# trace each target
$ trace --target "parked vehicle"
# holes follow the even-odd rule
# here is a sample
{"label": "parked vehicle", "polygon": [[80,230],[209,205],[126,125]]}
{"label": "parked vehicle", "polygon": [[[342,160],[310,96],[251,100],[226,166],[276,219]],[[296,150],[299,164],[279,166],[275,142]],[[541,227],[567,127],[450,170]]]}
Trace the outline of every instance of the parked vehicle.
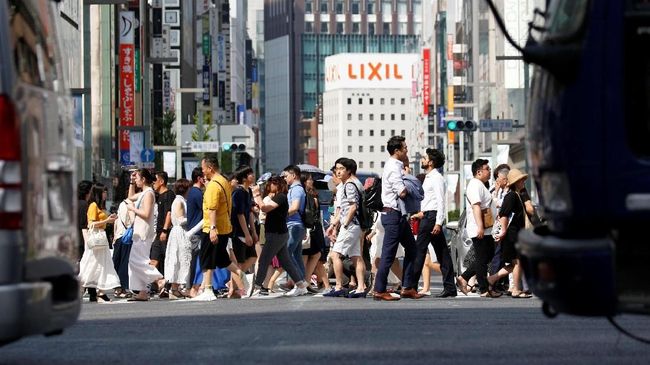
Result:
{"label": "parked vehicle", "polygon": [[81,305],[76,263],[78,259],[76,211],[76,187],[71,100],[62,75],[55,19],[58,13],[53,3],[48,1],[7,0],[0,2],[0,131],[0,240],[0,345],[28,335],[41,334],[58,334],[77,320]]}
{"label": "parked vehicle", "polygon": [[540,205],[548,226],[520,233],[518,245],[530,287],[544,302],[545,313],[552,316],[562,312],[580,315],[611,316],[623,312],[650,313],[650,282],[646,279],[650,270],[646,228],[650,222],[650,102],[650,55],[639,51],[650,47],[650,2],[641,0],[612,1],[608,0],[550,0],[545,9],[536,11],[543,21],[535,29],[541,31],[537,39],[530,37],[525,47],[520,48],[524,61],[536,65],[532,80],[527,122],[527,148],[531,172],[539,188]]}

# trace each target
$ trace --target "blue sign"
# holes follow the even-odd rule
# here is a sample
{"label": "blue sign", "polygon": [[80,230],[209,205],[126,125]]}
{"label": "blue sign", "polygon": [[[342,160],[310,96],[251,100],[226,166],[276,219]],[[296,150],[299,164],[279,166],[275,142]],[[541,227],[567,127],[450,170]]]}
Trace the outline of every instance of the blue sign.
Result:
{"label": "blue sign", "polygon": [[146,148],[142,150],[141,155],[141,161],[145,163],[149,162],[153,162],[154,160],[155,155],[153,150],[151,149],[146,149]]}
{"label": "blue sign", "polygon": [[126,165],[130,164],[131,163],[130,158],[130,151],[128,150],[121,150],[120,153],[120,160],[121,164]]}

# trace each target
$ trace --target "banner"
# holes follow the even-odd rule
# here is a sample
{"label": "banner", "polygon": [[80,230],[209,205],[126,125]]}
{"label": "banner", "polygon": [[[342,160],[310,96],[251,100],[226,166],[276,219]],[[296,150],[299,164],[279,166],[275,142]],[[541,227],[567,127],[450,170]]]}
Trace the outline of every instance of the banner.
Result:
{"label": "banner", "polygon": [[423,48],[423,111],[424,115],[428,115],[428,111],[430,100],[430,48]]}
{"label": "banner", "polygon": [[[120,111],[119,124],[121,127],[134,126],[135,116],[135,86],[134,82],[135,78],[135,50],[134,37],[135,29],[134,12],[130,11],[120,11],[119,30],[119,63],[120,73],[119,80],[120,102]],[[129,131],[125,129],[120,129],[119,134],[119,139],[120,159],[123,164],[130,164],[130,144]]]}

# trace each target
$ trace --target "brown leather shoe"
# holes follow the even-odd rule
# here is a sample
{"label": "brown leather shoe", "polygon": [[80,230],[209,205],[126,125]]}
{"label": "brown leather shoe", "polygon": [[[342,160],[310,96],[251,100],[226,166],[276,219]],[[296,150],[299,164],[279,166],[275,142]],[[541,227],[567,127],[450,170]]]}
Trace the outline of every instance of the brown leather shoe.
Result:
{"label": "brown leather shoe", "polygon": [[373,295],[373,299],[379,301],[395,301],[400,300],[400,297],[395,297],[390,294],[391,293],[385,292],[375,292]]}
{"label": "brown leather shoe", "polygon": [[407,289],[403,289],[400,294],[401,298],[419,299],[425,296],[423,294],[419,294],[415,289],[411,288]]}

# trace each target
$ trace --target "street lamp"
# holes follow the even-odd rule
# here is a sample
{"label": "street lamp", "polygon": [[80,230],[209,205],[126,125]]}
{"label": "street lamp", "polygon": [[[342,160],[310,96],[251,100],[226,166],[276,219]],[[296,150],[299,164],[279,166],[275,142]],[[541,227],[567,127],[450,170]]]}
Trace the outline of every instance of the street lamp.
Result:
{"label": "street lamp", "polygon": [[206,88],[176,88],[175,91],[175,103],[174,108],[175,112],[176,142],[176,179],[182,178],[182,145],[183,147],[182,138],[182,125],[180,111],[181,97],[180,99],[181,94],[186,93],[194,93],[194,94],[207,92]]}

